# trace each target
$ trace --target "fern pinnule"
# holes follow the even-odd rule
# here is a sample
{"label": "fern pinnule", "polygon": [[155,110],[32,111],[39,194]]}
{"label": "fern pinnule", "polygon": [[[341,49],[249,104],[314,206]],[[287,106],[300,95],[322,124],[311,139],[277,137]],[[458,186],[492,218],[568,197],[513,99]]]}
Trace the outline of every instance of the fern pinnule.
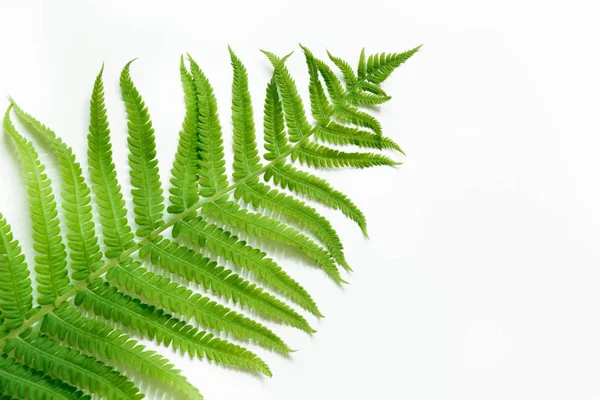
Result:
{"label": "fern pinnule", "polygon": [[387,137],[380,137],[370,132],[360,129],[339,124],[334,121],[325,125],[321,125],[315,132],[315,139],[337,145],[353,145],[359,147],[373,149],[389,149],[397,151],[404,154],[401,148],[391,139]]}
{"label": "fern pinnule", "polygon": [[272,53],[267,51],[263,51],[273,65],[278,89],[281,93],[281,97],[283,104],[283,108],[285,111],[285,118],[288,128],[288,134],[291,142],[298,142],[304,136],[309,135],[312,129],[306,118],[303,105],[294,81],[284,64],[284,60]]}
{"label": "fern pinnule", "polygon": [[306,196],[313,200],[337,210],[341,210],[344,214],[357,223],[366,237],[367,235],[366,218],[361,210],[344,194],[336,190],[326,181],[316,176],[304,171],[302,171],[288,164],[277,164],[267,170],[264,176],[267,182],[271,180],[277,185],[281,187]]}
{"label": "fern pinnule", "polygon": [[60,233],[58,214],[50,180],[45,173],[45,169],[39,160],[38,155],[32,143],[19,134],[10,119],[11,104],[5,113],[3,125],[5,131],[13,141],[23,168],[23,173],[28,191],[29,206],[33,227],[34,249],[36,250],[35,267],[39,295],[37,299],[38,304],[43,305],[52,304],[56,299],[69,291],[72,287],[69,281],[67,269],[67,254]]}
{"label": "fern pinnule", "polygon": [[130,78],[130,66],[133,60],[126,64],[121,74],[120,83],[123,100],[125,104],[128,118],[128,126],[129,162],[134,206],[135,220],[138,225],[137,236],[145,237],[164,224],[162,216],[164,208],[164,200],[160,180],[156,155],[156,146],[154,136],[154,132],[148,111],[140,94]]}
{"label": "fern pinnule", "polygon": [[335,56],[329,51],[327,51],[328,56],[333,63],[339,68],[342,73],[344,81],[347,87],[351,87],[355,85],[358,80],[357,75],[351,66],[348,62],[340,58]]}
{"label": "fern pinnule", "polygon": [[90,103],[90,122],[88,138],[88,156],[89,172],[102,227],[102,231],[105,247],[105,254],[107,258],[116,258],[125,250],[132,247],[134,236],[127,222],[127,213],[126,204],[122,194],[120,185],[117,180],[115,165],[112,158],[112,146],[110,140],[110,132],[104,100],[103,66],[95,80]]}
{"label": "fern pinnule", "polygon": [[[281,213],[291,217],[307,226],[322,240],[333,257],[340,265],[347,269],[350,269],[343,252],[343,246],[337,233],[328,220],[321,215],[313,208],[309,206],[303,201],[272,188],[260,182],[255,182],[246,184],[237,189],[235,194],[237,199],[242,199],[248,204]],[[343,283],[343,281],[333,269],[329,269],[327,272],[336,282]]]}
{"label": "fern pinnule", "polygon": [[224,152],[221,126],[218,115],[217,105],[213,90],[205,74],[191,56],[188,56],[190,64],[191,73],[196,90],[198,102],[198,143],[200,151],[200,166],[199,173],[200,195],[204,197],[210,197],[223,190],[228,186],[225,170]]}
{"label": "fern pinnule", "polygon": [[234,154],[233,171],[233,175],[234,180],[238,180],[247,176],[261,169],[260,159],[256,143],[254,120],[254,113],[248,86],[248,78],[246,68],[230,47],[229,49],[233,71],[232,98],[233,147]]}
{"label": "fern pinnule", "polygon": [[14,239],[10,226],[0,212],[0,287],[4,288],[0,292],[0,309],[4,322],[3,324],[4,328],[10,330],[18,327],[24,322],[32,308],[33,301],[30,274],[25,259],[18,241]]}
{"label": "fern pinnule", "polygon": [[180,76],[184,93],[184,100],[186,108],[185,116],[179,136],[179,141],[177,150],[171,171],[172,178],[170,180],[172,185],[170,189],[171,196],[169,197],[171,205],[168,208],[168,212],[176,214],[181,213],[198,202],[200,196],[198,189],[198,178],[200,158],[199,156],[198,135],[197,129],[199,116],[197,91],[192,76],[186,68],[182,54],[180,62]]}
{"label": "fern pinnule", "polygon": [[388,78],[394,70],[409,59],[421,49],[422,45],[420,45],[412,49],[401,53],[395,53],[389,54],[383,53],[373,54],[369,56],[366,65],[366,69],[365,76],[366,80],[374,84],[380,84]]}
{"label": "fern pinnule", "polygon": [[329,148],[325,146],[314,143],[304,143],[292,152],[292,160],[317,168],[353,167],[354,168],[367,168],[375,166],[396,166],[401,164],[394,161],[388,157],[378,154],[359,152],[344,152]]}

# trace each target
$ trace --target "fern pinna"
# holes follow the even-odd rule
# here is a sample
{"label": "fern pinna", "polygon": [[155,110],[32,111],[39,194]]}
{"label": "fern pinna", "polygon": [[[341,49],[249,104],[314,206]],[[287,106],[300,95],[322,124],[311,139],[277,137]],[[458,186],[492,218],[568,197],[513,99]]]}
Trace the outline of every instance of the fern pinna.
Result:
{"label": "fern pinna", "polygon": [[[312,168],[367,167],[398,164],[378,151],[388,149],[402,152],[396,143],[383,135],[380,123],[362,107],[379,105],[391,99],[380,86],[396,68],[418,51],[419,47],[403,53],[360,55],[356,71],[343,59],[328,54],[339,73],[303,47],[309,74],[310,110],[314,121],[309,121],[297,88],[285,64],[286,59],[264,51],[274,70],[264,101],[264,155],[259,152],[246,68],[231,49],[232,84],[233,175],[226,175],[222,129],[211,82],[191,56],[181,59],[180,71],[186,111],[173,164],[167,201],[159,178],[155,134],[147,108],[130,75],[131,61],[121,72],[120,85],[128,121],[129,170],[134,206],[129,210],[117,179],[112,153],[101,70],[94,83],[90,106],[88,180],[72,150],[58,135],[21,109],[12,98],[2,125],[20,160],[27,190],[33,233],[33,274],[7,220],[0,214],[0,396],[23,399],[76,399],[95,395],[110,399],[139,399],[145,396],[128,376],[139,372],[154,382],[172,386],[174,398],[202,399],[200,392],[165,358],[145,348],[135,338],[151,340],[195,357],[271,376],[270,368],[254,353],[217,335],[224,334],[232,340],[248,341],[284,355],[292,350],[277,334],[259,322],[166,277],[174,275],[199,285],[221,302],[232,302],[255,315],[312,333],[313,328],[293,304],[318,317],[323,316],[309,292],[263,251],[247,243],[244,238],[264,238],[298,248],[335,282],[345,283],[339,268],[351,270],[339,237],[330,222],[306,202],[310,200],[341,211],[367,233],[365,216],[348,197],[317,176],[296,167],[298,163]],[[49,178],[32,142],[22,136],[12,122],[15,115],[36,137],[48,145],[60,170],[62,194],[58,202]],[[339,146],[351,146],[372,151],[341,151]],[[217,264],[216,258],[227,260],[233,271]],[[127,214],[133,211],[135,228],[128,224]]]}

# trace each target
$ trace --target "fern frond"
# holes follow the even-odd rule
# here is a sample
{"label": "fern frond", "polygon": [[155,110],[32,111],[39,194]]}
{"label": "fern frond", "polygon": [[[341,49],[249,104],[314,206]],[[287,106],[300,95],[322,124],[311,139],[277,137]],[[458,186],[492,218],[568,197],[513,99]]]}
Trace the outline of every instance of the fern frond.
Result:
{"label": "fern frond", "polygon": [[179,142],[173,165],[171,172],[172,177],[171,182],[173,186],[170,189],[171,196],[169,197],[171,204],[168,208],[168,212],[177,214],[181,213],[189,207],[197,203],[199,199],[198,184],[199,158],[198,139],[198,130],[197,130],[199,115],[198,106],[198,96],[192,76],[185,67],[183,55],[180,62],[180,73],[184,94],[184,98],[186,109],[185,116],[179,136]]}
{"label": "fern frond", "polygon": [[233,144],[234,153],[233,174],[234,180],[239,180],[255,172],[261,168],[256,142],[254,122],[254,115],[248,85],[248,78],[246,69],[238,57],[234,54],[233,50],[229,48],[233,70],[232,99]]}
{"label": "fern frond", "polygon": [[104,397],[117,400],[136,400],[145,397],[134,384],[115,370],[105,365],[94,357],[84,355],[77,351],[60,345],[42,334],[36,332],[32,332],[20,337],[8,340],[3,352],[11,354],[17,360],[33,368],[43,371],[53,378],[60,379],[80,388]]}
{"label": "fern frond", "polygon": [[137,371],[150,378],[155,379],[164,384],[171,385],[188,399],[199,400],[203,399],[197,388],[190,384],[187,379],[164,358],[155,352],[146,350],[136,341],[119,330],[113,329],[100,321],[90,319],[85,317],[72,307],[65,304],[44,317],[40,330],[47,335],[66,342],[71,346],[92,354],[97,354],[106,359],[121,363]]}
{"label": "fern frond", "polygon": [[386,80],[396,68],[405,62],[417,52],[419,51],[422,46],[420,46],[402,53],[396,53],[388,54],[382,53],[374,54],[369,56],[366,65],[366,70],[365,79],[374,84],[379,84]]}
{"label": "fern frond", "polygon": [[262,315],[293,326],[305,325],[306,321],[293,309],[256,285],[244,279],[207,258],[188,248],[165,239],[158,243],[152,243],[140,251],[140,257],[145,258],[149,256],[152,262],[188,280],[202,285],[213,293],[239,304]]}
{"label": "fern frond", "polygon": [[[364,168],[379,165],[398,165],[391,159],[375,152],[343,152],[326,145],[353,145],[363,149],[403,151],[393,140],[383,137],[381,123],[368,110],[391,99],[380,86],[396,68],[413,55],[419,48],[402,53],[365,55],[362,50],[356,73],[348,62],[329,53],[325,63],[301,45],[308,66],[311,122],[285,61],[292,54],[282,57],[263,51],[275,69],[266,91],[264,118],[265,160],[260,160],[247,69],[230,48],[232,71],[233,176],[226,175],[223,135],[213,88],[198,64],[188,55],[189,71],[182,56],[180,70],[186,112],[171,173],[168,209],[160,181],[154,132],[148,110],[130,75],[131,61],[121,71],[120,84],[128,121],[129,167],[137,240],[127,221],[127,205],[122,194],[112,156],[101,69],[95,81],[90,104],[88,161],[93,197],[72,149],[51,130],[17,106],[12,99],[3,121],[4,130],[14,144],[23,170],[32,222],[39,308],[33,306],[32,284],[22,251],[6,220],[0,215],[0,400],[25,399],[89,399],[85,391],[96,397],[128,400],[144,397],[136,386],[113,367],[129,372],[134,370],[167,385],[172,384],[180,397],[202,400],[201,394],[165,359],[141,345],[115,326],[183,353],[270,376],[272,372],[261,358],[244,348],[212,335],[214,331],[285,354],[291,351],[278,335],[262,324],[211,299],[213,295],[266,318],[310,332],[315,332],[302,315],[266,290],[273,290],[317,316],[322,316],[310,294],[262,250],[249,245],[236,234],[251,238],[264,238],[297,247],[337,283],[344,283],[337,265],[349,269],[340,238],[330,222],[307,203],[312,200],[341,211],[356,222],[367,235],[364,214],[346,195],[334,189],[323,179],[290,164],[296,161],[315,168],[338,167]],[[9,117],[11,110],[50,146],[62,178],[62,215],[58,212],[50,181],[32,143],[19,134]],[[176,242],[184,239],[247,272],[245,279],[195,250]],[[204,286],[209,295],[199,294],[167,277],[171,273]],[[91,200],[97,202],[103,239],[96,235]],[[165,270],[158,274],[140,266],[143,258]],[[86,318],[75,307],[85,309],[110,322]],[[68,248],[63,243],[60,220],[64,218]],[[107,261],[102,260],[101,239]],[[266,216],[263,210],[273,211],[275,216]],[[67,252],[73,268],[67,267]],[[334,72],[329,60],[340,70]]]}
{"label": "fern frond", "polygon": [[[3,354],[0,358],[0,392],[19,399],[36,400],[90,400],[90,396],[84,394],[75,388],[57,379],[52,379],[46,376],[42,373],[19,363]],[[2,397],[3,400],[8,400],[6,397]]]}
{"label": "fern frond", "polygon": [[[307,205],[303,202],[284,193],[282,193],[259,182],[253,182],[237,188],[235,194],[236,198],[240,198],[256,207],[261,207],[285,214],[294,218],[310,227],[319,237],[325,244],[327,248],[336,261],[346,269],[350,268],[343,253],[343,246],[337,233],[333,228],[328,220],[322,216],[313,208]],[[342,277],[337,277],[335,271],[326,271],[338,282],[343,282]]]}
{"label": "fern frond", "polygon": [[103,66],[95,81],[90,103],[90,122],[88,140],[88,156],[89,170],[96,202],[100,216],[100,220],[103,230],[104,242],[106,246],[105,255],[109,258],[116,258],[126,249],[132,247],[134,235],[127,223],[127,210],[116,174],[115,166],[112,159],[112,152],[110,140],[110,132],[104,102],[104,91],[102,77],[104,67]]}
{"label": "fern frond", "polygon": [[147,108],[132,80],[130,74],[130,66],[133,61],[129,61],[122,71],[120,81],[122,96],[125,103],[128,117],[128,125],[129,135],[128,139],[129,149],[129,162],[134,206],[134,211],[136,215],[135,220],[139,227],[136,232],[138,236],[145,237],[164,224],[162,217],[164,205],[163,191],[161,187],[156,154],[156,146],[154,138],[154,131]]}
{"label": "fern frond", "polygon": [[15,145],[17,153],[23,167],[23,173],[28,191],[28,198],[34,234],[34,248],[36,252],[35,262],[36,278],[38,285],[37,289],[40,295],[37,299],[38,304],[42,305],[51,304],[59,297],[68,292],[72,287],[69,281],[66,265],[67,254],[60,233],[58,214],[50,180],[44,172],[45,168],[39,160],[37,153],[31,143],[17,132],[10,119],[11,104],[5,113],[3,127]]}
{"label": "fern frond", "polygon": [[247,232],[250,236],[266,238],[274,240],[297,247],[301,250],[309,257],[313,259],[321,266],[325,269],[331,268],[335,269],[335,264],[330,254],[312,240],[294,228],[286,225],[274,219],[259,213],[252,213],[242,208],[236,203],[229,201],[215,201],[206,204],[203,208],[204,213],[218,218],[223,224],[237,227]]}
{"label": "fern frond", "polygon": [[193,317],[199,323],[207,328],[228,333],[239,339],[246,340],[250,339],[263,346],[286,354],[291,350],[280,338],[267,328],[255,321],[241,315],[201,295],[173,282],[169,279],[153,273],[141,267],[140,264],[130,259],[112,268],[107,274],[106,278],[118,287],[128,292],[133,292],[137,295],[149,300],[154,305],[163,309],[183,316],[189,319]]}
{"label": "fern frond", "polygon": [[317,168],[331,168],[342,167],[367,168],[377,166],[395,166],[401,164],[386,156],[372,153],[348,152],[344,152],[334,149],[312,142],[306,142],[295,149],[292,153],[292,160],[297,160],[304,164]]}
{"label": "fern frond", "polygon": [[9,330],[21,326],[28,314],[31,310],[33,301],[30,274],[19,244],[13,237],[10,226],[0,212],[0,308],[1,314],[4,320],[3,324],[4,328]]}
{"label": "fern frond", "polygon": [[392,149],[404,154],[401,148],[390,138],[381,136],[356,128],[339,124],[331,120],[329,123],[320,125],[316,130],[314,134],[315,139],[336,145],[354,145],[362,148],[379,149]]}
{"label": "fern frond", "polygon": [[[178,222],[174,231],[174,235],[180,232],[185,238],[196,244],[207,248],[211,251],[241,267],[246,268],[271,287],[288,297],[307,310],[317,315],[321,315],[312,298],[303,287],[282,270],[273,260],[267,257],[265,253],[248,245],[220,227],[210,224],[197,217],[193,219]],[[295,326],[308,332],[315,332],[304,319]]]}
{"label": "fern frond", "polygon": [[86,310],[135,330],[147,338],[198,358],[205,358],[223,364],[244,368],[271,376],[270,370],[264,362],[254,354],[246,349],[217,338],[210,334],[202,332],[180,320],[167,314],[163,311],[124,294],[108,284],[96,281],[85,289],[77,292],[74,303],[83,306]]}
{"label": "fern frond", "polygon": [[222,134],[219,120],[216,100],[214,96],[213,89],[205,75],[196,62],[189,56],[191,72],[197,92],[199,113],[198,116],[198,128],[200,159],[199,181],[201,186],[200,195],[205,197],[209,197],[222,190],[228,186],[225,171],[225,165]]}
{"label": "fern frond", "polygon": [[299,170],[288,164],[281,163],[273,166],[266,171],[264,176],[266,181],[273,180],[275,184],[292,191],[306,196],[332,208],[341,210],[344,214],[357,223],[367,237],[366,222],[364,214],[346,195],[334,189],[324,180],[307,172]]}
{"label": "fern frond", "polygon": [[74,153],[70,147],[50,129],[24,111],[13,101],[14,109],[19,117],[32,127],[35,132],[50,144],[51,148],[57,157],[62,179],[62,195],[63,201],[62,205],[65,212],[67,229],[68,227],[67,240],[70,251],[71,266],[73,270],[72,277],[76,280],[85,280],[102,265],[102,257],[95,230],[91,204],[90,189],[85,182],[80,164],[76,160]]}

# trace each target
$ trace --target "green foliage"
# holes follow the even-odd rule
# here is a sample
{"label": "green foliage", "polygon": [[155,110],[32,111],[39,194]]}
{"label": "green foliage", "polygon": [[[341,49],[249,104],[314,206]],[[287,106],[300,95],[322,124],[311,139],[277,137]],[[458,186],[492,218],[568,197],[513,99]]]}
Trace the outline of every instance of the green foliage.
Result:
{"label": "green foliage", "polygon": [[36,252],[35,263],[36,279],[38,283],[39,296],[37,300],[40,305],[52,304],[61,296],[68,292],[71,287],[68,277],[67,266],[67,255],[60,232],[58,214],[55,200],[52,190],[50,180],[45,173],[45,168],[39,160],[38,155],[32,143],[19,134],[10,120],[9,113],[12,106],[7,109],[4,119],[4,129],[14,143],[18,156],[21,162],[28,194],[30,212],[34,234],[34,248]]}
{"label": "green foliage", "polygon": [[83,355],[79,351],[65,347],[38,332],[33,332],[8,340],[3,350],[6,354],[11,354],[14,359],[39,371],[43,371],[52,378],[60,379],[71,384],[98,394],[104,397],[117,400],[136,400],[144,397],[133,383],[115,370],[109,367],[94,357]]}
{"label": "green foliage", "polygon": [[50,336],[66,342],[71,346],[91,354],[97,354],[105,359],[124,364],[134,370],[168,385],[172,385],[182,394],[186,395],[190,399],[200,400],[202,397],[196,388],[187,381],[166,359],[152,351],[145,350],[144,346],[117,329],[112,328],[100,321],[90,319],[85,317],[72,307],[67,304],[63,304],[51,313],[46,315],[40,328],[42,332]]}
{"label": "green foliage", "polygon": [[129,70],[132,62],[131,60],[122,71],[120,81],[122,95],[126,108],[128,119],[128,127],[129,160],[131,183],[133,187],[132,191],[134,207],[135,221],[139,227],[136,233],[141,237],[145,237],[164,224],[162,220],[162,213],[164,209],[164,200],[160,181],[156,155],[156,147],[154,137],[154,131],[147,108],[131,79]]}
{"label": "green foliage", "polygon": [[11,229],[0,212],[0,310],[4,319],[4,327],[9,330],[19,327],[24,321],[32,308],[32,290],[31,281],[29,277],[29,271],[25,262],[25,258],[17,241],[13,239]]}
{"label": "green foliage", "polygon": [[[311,294],[262,248],[265,240],[293,248],[338,284],[347,283],[341,269],[350,270],[339,235],[327,218],[310,205],[311,201],[342,212],[366,232],[366,217],[354,202],[323,179],[301,168],[362,168],[400,164],[381,151],[403,152],[397,144],[382,134],[382,125],[368,110],[392,99],[380,86],[394,70],[411,57],[419,48],[402,53],[366,55],[362,50],[356,71],[347,61],[327,53],[336,70],[302,46],[309,74],[310,120],[295,82],[285,64],[288,58],[264,51],[274,70],[264,99],[264,155],[259,151],[247,70],[238,56],[229,48],[233,72],[231,118],[233,129],[233,159],[231,177],[227,174],[222,125],[212,84],[193,58],[182,56],[179,69],[186,111],[171,172],[168,205],[160,181],[155,134],[148,109],[132,79],[129,61],[121,72],[120,87],[128,122],[128,162],[133,206],[128,205],[118,183],[105,104],[102,66],[91,92],[88,146],[89,184],[72,148],[53,131],[20,108],[12,99],[2,123],[22,167],[32,224],[36,294],[33,289],[28,261],[4,216],[0,213],[0,399],[87,399],[91,396],[112,399],[139,399],[144,396],[128,376],[134,372],[173,391],[177,398],[202,399],[200,392],[165,358],[147,349],[135,339],[147,339],[187,355],[270,377],[271,369],[260,357],[235,342],[250,342],[277,353],[288,354],[291,348],[270,328],[258,321],[259,317],[311,333],[315,332],[308,320],[287,300],[318,318],[323,316]],[[38,139],[47,144],[60,175],[61,200],[55,201],[53,187],[34,145],[16,129],[12,114]],[[244,310],[240,313],[219,302],[232,302]],[[231,264],[234,270],[218,265],[217,257]],[[352,146],[357,149],[347,152],[331,146]],[[193,291],[194,283],[200,285],[207,293]],[[136,226],[127,222],[130,210]],[[94,221],[94,212],[99,214],[97,230]]]}
{"label": "green foliage", "polygon": [[110,133],[104,101],[104,91],[102,78],[104,67],[103,66],[95,81],[90,102],[90,123],[88,139],[88,156],[89,170],[96,201],[97,209],[99,213],[105,247],[105,254],[107,258],[116,258],[124,251],[133,246],[133,235],[126,218],[127,212],[120,186],[116,178],[115,166],[112,157],[112,146],[110,142]]}
{"label": "green foliage", "polygon": [[82,399],[89,400],[90,396],[84,396],[82,392],[77,390],[73,387],[57,379],[53,379],[41,372],[30,368],[17,362],[13,359],[6,356],[2,355],[0,359],[0,391],[7,394],[7,397],[2,397],[2,400],[8,400],[12,398],[25,399],[52,400],[69,400]]}

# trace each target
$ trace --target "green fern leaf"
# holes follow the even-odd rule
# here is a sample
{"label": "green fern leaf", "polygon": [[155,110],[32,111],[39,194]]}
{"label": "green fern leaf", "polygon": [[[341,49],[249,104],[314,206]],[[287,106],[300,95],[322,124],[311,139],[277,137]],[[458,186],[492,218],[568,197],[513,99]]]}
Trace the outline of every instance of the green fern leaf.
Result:
{"label": "green fern leaf", "polygon": [[[84,394],[75,388],[59,380],[49,378],[40,372],[18,363],[14,360],[2,355],[0,358],[0,392],[5,393],[9,396],[13,396],[20,399],[45,400],[90,400],[90,396]],[[3,400],[9,400],[11,397],[2,397]]]}
{"label": "green fern leaf", "polygon": [[69,281],[66,265],[67,256],[60,232],[58,214],[50,180],[44,172],[45,168],[40,162],[36,151],[31,143],[17,132],[10,119],[9,113],[12,106],[9,106],[4,117],[4,129],[14,143],[23,167],[23,172],[28,190],[28,197],[34,233],[34,247],[37,254],[35,258],[39,296],[36,301],[41,305],[51,304],[55,302],[57,298],[68,292],[72,287]]}
{"label": "green fern leaf", "polygon": [[[303,287],[288,275],[271,259],[266,257],[265,253],[248,245],[230,233],[212,224],[208,224],[199,218],[179,222],[177,229],[187,239],[196,244],[207,248],[211,251],[241,267],[246,268],[271,287],[287,296],[301,306],[316,315],[321,315],[312,298]],[[302,320],[295,326],[308,332],[314,332],[305,320]]]}
{"label": "green fern leaf", "polygon": [[327,53],[332,62],[339,68],[343,75],[344,80],[347,87],[351,87],[357,84],[358,79],[352,68],[349,63],[342,59],[333,55],[328,51]]}
{"label": "green fern leaf", "polygon": [[379,149],[392,149],[404,154],[402,150],[394,141],[389,138],[377,135],[357,128],[346,126],[330,121],[328,124],[319,126],[314,135],[315,139],[337,145],[354,145],[362,148]]}
{"label": "green fern leaf", "polygon": [[80,164],[76,160],[71,148],[64,143],[55,133],[40,122],[25,112],[13,101],[13,107],[19,117],[31,126],[35,132],[50,144],[53,151],[58,158],[62,179],[62,189],[63,207],[67,221],[66,225],[69,231],[67,235],[71,261],[70,265],[73,269],[73,280],[85,280],[102,265],[100,248],[95,232],[91,204],[90,190],[85,182]]}
{"label": "green fern leaf", "polygon": [[[242,198],[247,203],[251,204],[256,207],[261,207],[285,214],[294,218],[310,227],[319,237],[325,244],[331,254],[338,263],[346,269],[350,269],[343,253],[343,246],[339,237],[331,225],[329,221],[317,213],[315,209],[307,205],[302,201],[287,195],[269,187],[259,182],[253,182],[237,188],[235,195],[237,199]],[[338,277],[335,271],[326,271],[338,282],[343,282],[342,277]]]}
{"label": "green fern leaf", "polygon": [[388,157],[379,154],[352,152],[344,152],[311,142],[307,142],[296,148],[292,154],[292,159],[316,168],[331,168],[342,167],[365,168],[377,166],[391,166],[400,165],[400,163],[396,162]]}
{"label": "green fern leaf", "polygon": [[313,63],[316,67],[324,81],[328,92],[331,99],[334,104],[342,104],[346,99],[345,90],[341,82],[330,67],[326,63],[319,59],[315,58],[309,50],[305,48],[303,48],[308,62]]}
{"label": "green fern leaf", "polygon": [[[313,116],[317,121],[328,119],[332,112],[332,108],[319,78],[319,69],[311,52],[306,57],[310,80],[309,87],[311,110]],[[267,98],[267,103],[273,101],[276,105],[278,102],[278,97],[275,92],[271,97],[272,99]],[[309,49],[304,49],[306,55]]]}
{"label": "green fern leaf", "polygon": [[[285,64],[287,58],[264,52],[274,68],[264,103],[264,161],[260,161],[247,69],[230,48],[232,68],[233,176],[226,175],[223,135],[212,85],[194,60],[188,55],[189,71],[182,56],[179,70],[185,103],[185,116],[171,173],[168,208],[160,181],[154,132],[147,107],[130,76],[130,61],[121,72],[120,84],[128,121],[129,166],[137,240],[127,222],[128,208],[121,191],[112,154],[101,69],[95,81],[90,104],[88,159],[93,197],[73,151],[60,137],[11,101],[2,123],[22,165],[32,223],[39,308],[33,306],[33,286],[23,254],[6,221],[0,213],[0,400],[25,399],[90,399],[84,392],[111,399],[138,399],[144,396],[131,381],[112,367],[131,373],[138,372],[162,384],[173,386],[181,398],[203,399],[199,392],[167,361],[116,328],[112,323],[184,354],[271,376],[271,371],[262,359],[248,350],[199,329],[185,320],[222,334],[285,354],[291,350],[278,336],[262,324],[212,300],[213,296],[235,303],[248,312],[313,333],[308,321],[290,306],[252,282],[258,281],[317,316],[322,316],[310,294],[262,250],[248,245],[238,234],[250,239],[269,239],[298,248],[336,282],[344,283],[337,265],[349,269],[340,238],[330,222],[306,202],[314,201],[341,211],[366,231],[365,216],[347,196],[331,187],[327,181],[292,165],[295,160],[313,168],[334,167],[358,168],[398,164],[384,155],[364,152],[344,152],[313,141],[377,150],[390,149],[403,152],[395,142],[383,136],[380,122],[366,111],[391,99],[380,86],[396,68],[413,55],[419,48],[402,53],[366,55],[363,49],[355,73],[348,62],[329,53],[329,60],[341,71],[340,79],[328,64],[301,45],[308,66],[310,110],[316,122],[309,122],[298,89]],[[10,119],[10,109],[52,150],[62,179],[62,208],[60,216],[50,182],[33,144],[19,134]],[[184,239],[248,272],[246,279],[179,242]],[[208,295],[193,292],[188,286],[170,280],[170,273],[207,288]],[[92,200],[96,203],[102,235],[95,234]],[[110,324],[83,316],[74,305],[108,320]],[[163,269],[160,273],[149,271],[140,265],[143,258]],[[59,220],[65,220],[68,251],[63,242]]]}
{"label": "green fern leaf", "polygon": [[46,315],[40,328],[42,332],[49,336],[66,342],[71,346],[92,354],[98,354],[106,359],[121,363],[141,373],[150,378],[158,380],[164,384],[171,385],[188,399],[200,400],[204,398],[192,384],[163,357],[151,351],[144,350],[143,346],[119,330],[114,330],[102,322],[87,318],[70,306],[64,304],[50,314]]}
{"label": "green fern leaf", "polygon": [[133,383],[115,370],[105,365],[93,357],[84,355],[77,351],[60,345],[43,335],[36,332],[32,332],[27,335],[9,340],[4,349],[4,353],[12,353],[14,358],[38,370],[44,371],[51,377],[63,380],[78,387],[101,396],[117,400],[136,400],[145,397]]}
{"label": "green fern leaf", "polygon": [[351,124],[370,129],[376,134],[380,136],[382,135],[382,127],[379,121],[369,114],[364,112],[353,106],[349,104],[343,104],[336,108],[333,114],[342,121]]}
{"label": "green fern leaf", "polygon": [[197,92],[199,113],[198,116],[198,129],[200,156],[200,160],[199,181],[201,186],[200,195],[206,197],[212,196],[221,191],[227,187],[227,178],[225,172],[225,166],[222,134],[219,120],[216,100],[214,96],[213,89],[205,75],[196,62],[188,55],[191,68],[191,72]]}
{"label": "green fern leaf", "polygon": [[266,327],[227,308],[201,295],[173,282],[169,279],[153,273],[142,268],[139,263],[128,260],[112,268],[107,274],[106,278],[120,288],[149,300],[154,305],[176,314],[189,318],[193,318],[202,325],[212,330],[228,332],[238,339],[246,340],[251,339],[263,346],[286,354],[291,350],[281,339]]}
{"label": "green fern leaf", "polygon": [[325,269],[335,269],[335,263],[330,254],[312,240],[294,228],[286,225],[274,219],[258,213],[249,212],[243,209],[237,204],[230,201],[216,201],[205,204],[203,210],[205,214],[214,216],[227,225],[241,228],[251,236],[271,239],[297,247],[301,250],[309,257],[316,261],[319,265]]}
{"label": "green fern leaf", "polygon": [[122,95],[127,109],[129,134],[128,140],[130,153],[129,160],[133,199],[135,205],[134,210],[136,216],[135,220],[139,227],[136,233],[139,237],[144,237],[163,225],[162,215],[164,208],[164,199],[160,181],[154,136],[154,131],[147,108],[131,79],[130,72],[130,66],[133,61],[129,61],[123,69],[120,80]]}
{"label": "green fern leaf", "polygon": [[373,93],[371,94],[377,95],[381,97],[386,97],[390,98],[392,97],[388,96],[386,92],[377,85],[363,79],[360,83],[360,89],[364,92]]}
{"label": "green fern leaf", "polygon": [[199,164],[198,133],[197,127],[199,118],[198,103],[198,96],[192,75],[188,71],[185,66],[183,57],[182,55],[180,65],[180,73],[182,84],[184,91],[184,97],[186,108],[186,112],[179,138],[179,142],[177,151],[171,172],[172,175],[171,182],[173,186],[170,189],[171,196],[169,198],[172,205],[168,208],[168,212],[177,214],[181,213],[198,202],[199,198],[198,185]]}
{"label": "green fern leaf", "polygon": [[215,262],[203,257],[194,251],[179,244],[165,239],[158,243],[152,243],[140,251],[140,257],[144,258],[149,256],[154,264],[158,264],[172,273],[177,274],[188,280],[202,285],[213,293],[219,295],[240,305],[257,312],[268,318],[294,326],[304,326],[306,322],[303,317],[287,305],[255,285],[222,267]]}
{"label": "green fern leaf", "polygon": [[110,132],[104,102],[104,92],[102,78],[103,66],[95,81],[90,104],[90,122],[88,140],[88,161],[90,174],[100,217],[100,221],[103,228],[103,235],[106,248],[105,255],[109,258],[116,258],[126,249],[133,246],[133,234],[127,223],[127,211],[120,186],[117,180],[115,168],[112,158],[112,153],[110,139]]}
{"label": "green fern leaf", "polygon": [[386,80],[396,68],[405,62],[417,52],[420,50],[421,46],[402,53],[398,53],[388,54],[382,53],[370,55],[367,61],[365,78],[370,82],[375,84],[379,84]]}
{"label": "green fern leaf", "polygon": [[344,194],[334,189],[324,180],[316,176],[297,169],[287,164],[276,164],[265,172],[265,180],[273,180],[277,185],[308,197],[332,208],[341,210],[344,214],[357,223],[365,235],[367,235],[366,226],[366,220],[362,211]]}
{"label": "green fern leaf", "polygon": [[354,105],[368,105],[373,106],[383,104],[392,99],[390,96],[383,95],[371,93],[363,91],[359,91],[351,94],[348,98],[348,101]]}
{"label": "green fern leaf", "polygon": [[254,123],[254,115],[248,87],[248,78],[246,69],[230,47],[229,49],[234,73],[232,93],[232,110],[234,162],[233,165],[234,171],[233,176],[234,180],[239,180],[257,171],[261,168],[256,141]]}
{"label": "green fern leaf", "polygon": [[284,122],[283,109],[280,99],[274,75],[267,88],[264,111],[264,125],[265,151],[266,149],[265,159],[271,161],[281,156],[290,152],[292,148],[288,143],[286,135]]}
{"label": "green fern leaf", "polygon": [[163,311],[124,294],[108,284],[96,281],[85,289],[77,292],[74,303],[83,306],[86,310],[135,330],[147,338],[198,358],[205,358],[223,364],[244,368],[271,376],[270,368],[259,358],[246,349],[217,338],[210,334],[202,332],[180,320],[167,314]]}
{"label": "green fern leaf", "polygon": [[13,237],[10,226],[6,221],[3,215],[0,212],[0,310],[4,320],[3,325],[5,329],[12,329],[20,327],[33,307],[31,280],[29,277],[29,271],[19,244]]}
{"label": "green fern leaf", "polygon": [[357,71],[357,75],[360,80],[361,80],[365,79],[366,73],[366,60],[365,49],[364,47],[361,51],[358,64]]}
{"label": "green fern leaf", "polygon": [[263,51],[274,67],[277,86],[281,92],[281,96],[289,137],[292,142],[299,142],[304,136],[309,135],[312,129],[306,118],[306,115],[302,101],[299,95],[294,81],[284,64],[285,60],[278,57],[271,52]]}

